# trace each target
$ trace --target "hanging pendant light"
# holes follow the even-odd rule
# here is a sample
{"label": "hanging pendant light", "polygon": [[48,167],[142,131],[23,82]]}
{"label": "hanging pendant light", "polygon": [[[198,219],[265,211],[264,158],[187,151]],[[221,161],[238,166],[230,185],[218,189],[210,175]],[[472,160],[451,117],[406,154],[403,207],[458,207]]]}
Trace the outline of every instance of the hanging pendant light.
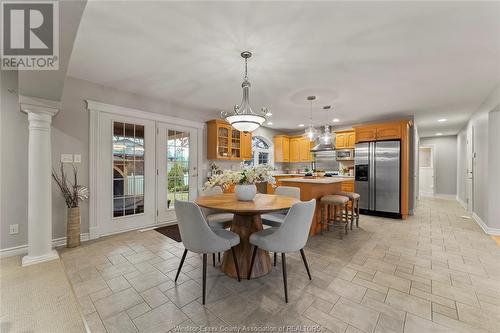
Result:
{"label": "hanging pendant light", "polygon": [[[331,130],[329,125],[325,125],[324,127],[324,131],[320,139],[323,144],[331,144],[333,135],[332,136]],[[323,108],[328,114],[328,110],[332,107],[329,105],[325,106]]]}
{"label": "hanging pendant light", "polygon": [[253,112],[249,102],[249,89],[251,85],[248,80],[247,71],[247,61],[252,55],[250,51],[245,51],[240,54],[245,60],[245,76],[242,83],[243,95],[241,106],[235,104],[233,112],[227,112],[225,111],[221,112],[221,117],[225,119],[234,129],[244,132],[252,132],[263,124],[266,120],[265,116],[268,112],[266,108],[262,108],[259,113]]}
{"label": "hanging pendant light", "polygon": [[312,142],[313,141],[315,141],[318,136],[318,130],[313,127],[312,120],[312,101],[316,99],[316,96],[309,96],[308,95],[307,100],[310,101],[310,110],[309,125],[305,132],[304,136]]}

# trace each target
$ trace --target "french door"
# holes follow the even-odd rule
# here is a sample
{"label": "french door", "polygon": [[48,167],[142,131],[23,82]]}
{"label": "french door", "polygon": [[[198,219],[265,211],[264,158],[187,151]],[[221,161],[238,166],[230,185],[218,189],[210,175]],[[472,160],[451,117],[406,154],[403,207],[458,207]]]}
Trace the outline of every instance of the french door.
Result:
{"label": "french door", "polygon": [[178,126],[160,122],[158,125],[157,136],[157,219],[158,223],[166,223],[175,222],[176,218],[175,213],[175,200],[191,200],[196,199],[198,183],[197,138],[197,130],[194,128]]}
{"label": "french door", "polygon": [[155,165],[155,121],[115,115],[104,113],[99,118],[99,172],[97,172],[97,199],[99,226],[99,235],[110,234],[156,224],[155,199],[156,180]]}

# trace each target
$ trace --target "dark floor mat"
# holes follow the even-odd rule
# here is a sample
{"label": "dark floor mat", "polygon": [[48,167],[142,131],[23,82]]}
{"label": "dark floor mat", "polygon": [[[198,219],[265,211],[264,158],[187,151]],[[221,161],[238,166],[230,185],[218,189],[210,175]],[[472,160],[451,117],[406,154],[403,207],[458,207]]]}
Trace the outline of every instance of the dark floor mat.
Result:
{"label": "dark floor mat", "polygon": [[182,242],[178,226],[176,225],[172,225],[170,226],[166,226],[154,229],[156,231],[178,242]]}

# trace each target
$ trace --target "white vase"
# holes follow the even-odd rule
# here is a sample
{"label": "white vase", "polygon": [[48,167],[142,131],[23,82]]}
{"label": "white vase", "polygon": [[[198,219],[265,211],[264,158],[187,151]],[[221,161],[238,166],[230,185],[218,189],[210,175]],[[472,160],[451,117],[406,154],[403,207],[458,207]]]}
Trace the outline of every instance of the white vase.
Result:
{"label": "white vase", "polygon": [[235,188],[235,193],[238,200],[243,201],[251,201],[255,198],[257,191],[256,185],[254,184],[249,184],[247,185],[236,185]]}

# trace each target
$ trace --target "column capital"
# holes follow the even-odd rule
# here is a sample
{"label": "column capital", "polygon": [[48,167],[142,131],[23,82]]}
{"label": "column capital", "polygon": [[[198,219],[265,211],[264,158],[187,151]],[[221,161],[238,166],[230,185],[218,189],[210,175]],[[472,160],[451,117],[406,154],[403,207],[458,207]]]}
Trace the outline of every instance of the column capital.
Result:
{"label": "column capital", "polygon": [[20,111],[29,114],[42,114],[47,115],[51,117],[55,116],[60,110],[60,102],[33,97],[21,95],[19,97]]}

